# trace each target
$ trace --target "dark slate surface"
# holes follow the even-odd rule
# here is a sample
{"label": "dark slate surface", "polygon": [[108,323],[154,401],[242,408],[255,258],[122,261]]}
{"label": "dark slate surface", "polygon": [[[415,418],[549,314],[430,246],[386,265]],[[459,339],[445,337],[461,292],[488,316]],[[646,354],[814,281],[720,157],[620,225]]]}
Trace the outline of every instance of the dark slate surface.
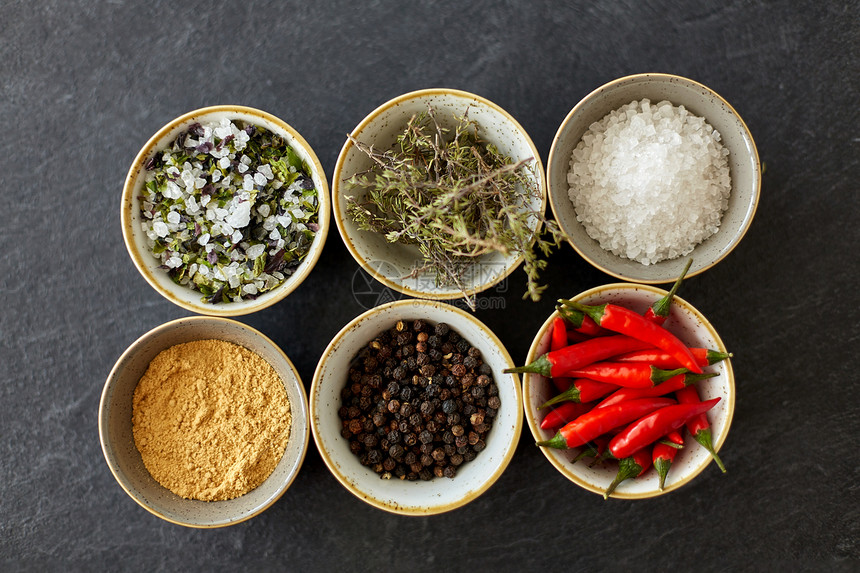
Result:
{"label": "dark slate surface", "polygon": [[[858,47],[858,2],[597,2],[239,2],[216,6],[206,2],[12,1],[0,2],[0,168],[4,198],[0,211],[0,377],[0,569],[211,570],[215,569],[380,570],[392,565],[420,570],[614,570],[696,565],[704,570],[769,568],[850,569],[860,557],[860,497],[858,493],[858,254]],[[375,509],[353,497],[331,476],[313,446],[294,485],[278,503],[250,522],[220,530],[191,530],[163,522],[133,503],[111,476],[98,445],[96,414],[102,384],[122,350],[147,329],[188,314],[155,294],[136,271],[122,246],[118,207],[124,175],[141,145],[168,120],[197,107],[221,103],[252,105],[286,119],[313,145],[329,175],[346,134],[376,105],[412,89],[446,85],[478,93],[503,106],[523,124],[546,159],[555,129],[577,101],[600,84],[624,75],[653,70],[692,77],[722,94],[746,119],[766,167],[758,216],[743,242],[723,263],[685,284],[683,295],[707,315],[736,354],[737,410],[723,457],[730,470],[724,477],[712,467],[692,483],[664,498],[635,502],[604,500],[569,483],[547,463],[526,431],[505,475],[481,498],[449,514],[424,518],[397,517]],[[240,319],[270,335],[294,360],[307,386],[326,342],[362,308],[351,292],[356,266],[333,229],[316,270],[292,296],[269,310]],[[546,299],[536,304],[519,300],[524,281],[518,272],[506,283],[505,308],[476,313],[498,333],[518,363],[524,360],[532,335],[552,307],[552,299],[614,280],[589,266],[567,246],[551,256]]]}

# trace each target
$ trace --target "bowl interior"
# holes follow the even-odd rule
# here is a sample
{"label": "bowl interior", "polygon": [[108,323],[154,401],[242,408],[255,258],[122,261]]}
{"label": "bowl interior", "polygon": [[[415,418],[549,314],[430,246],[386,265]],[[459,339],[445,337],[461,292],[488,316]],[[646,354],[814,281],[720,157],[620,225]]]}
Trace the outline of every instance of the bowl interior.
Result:
{"label": "bowl interior", "polygon": [[[278,118],[260,110],[239,106],[215,106],[190,112],[170,122],[152,137],[141,150],[131,166],[124,186],[121,216],[124,240],[128,251],[136,267],[151,286],[164,297],[187,310],[212,316],[235,316],[251,313],[271,305],[288,295],[307,277],[321,254],[328,230],[331,209],[327,179],[318,158],[305,140],[290,126]],[[303,262],[280,286],[259,296],[255,299],[238,302],[211,304],[201,302],[202,295],[198,292],[174,283],[160,267],[160,261],[152,256],[146,244],[146,235],[141,229],[140,203],[139,196],[145,182],[146,171],[144,167],[151,157],[168,146],[180,134],[195,122],[216,122],[226,118],[232,120],[240,120],[262,126],[284,137],[302,160],[309,166],[318,194],[319,207],[318,216],[319,229]]]}
{"label": "bowl interior", "polygon": [[[678,488],[691,480],[713,461],[710,454],[687,435],[684,448],[679,451],[670,470],[662,493],[658,487],[659,479],[653,468],[640,477],[622,482],[611,497],[633,499],[657,496]],[[717,372],[718,376],[700,381],[697,385],[701,399],[722,398],[707,414],[712,428],[714,446],[718,451],[726,438],[734,411],[735,395],[734,377],[731,363],[728,359],[706,368],[704,372]],[[675,296],[670,317],[664,325],[689,346],[706,348],[726,352],[725,346],[717,333],[704,316],[687,302]],[[561,450],[541,448],[545,456],[564,476],[587,490],[602,494],[615,477],[618,465],[610,463],[588,467],[588,461],[572,462],[581,449]],[[572,299],[587,304],[615,303],[642,312],[666,294],[664,290],[646,285],[610,284],[581,293]],[[557,393],[551,381],[539,375],[527,374],[524,378],[524,404],[526,421],[536,441],[550,439],[555,433],[540,429],[540,422],[549,408],[538,411],[538,407]],[[552,320],[558,313],[553,313],[540,329],[528,354],[527,363],[548,351]]]}
{"label": "bowl interior", "polygon": [[[168,521],[187,526],[205,528],[231,525],[249,519],[274,503],[287,489],[297,474],[304,459],[309,439],[307,397],[298,375],[289,359],[267,338],[258,332],[232,320],[202,317],[193,317],[174,321],[156,328],[140,338],[121,356],[108,378],[102,394],[99,413],[99,428],[101,444],[107,463],[118,482],[135,501],[152,513]],[[283,381],[290,404],[292,421],[289,440],[284,455],[273,472],[259,487],[235,499],[213,502],[206,502],[181,498],[155,481],[144,465],[134,441],[132,429],[132,404],[134,391],[152,359],[160,352],[176,344],[205,339],[219,339],[241,345],[256,353],[273,366]]]}
{"label": "bowl interior", "polygon": [[[311,392],[312,429],[316,443],[326,464],[337,479],[352,493],[373,506],[395,513],[414,515],[434,514],[454,509],[477,497],[494,483],[507,466],[514,452],[522,426],[521,394],[518,376],[501,372],[512,365],[512,360],[502,344],[489,329],[470,315],[446,303],[414,300],[404,300],[377,307],[360,316],[348,325],[332,340],[316,370]],[[438,478],[428,481],[385,480],[361,463],[349,449],[348,441],[341,436],[341,423],[337,411],[341,404],[340,392],[346,383],[349,364],[361,349],[380,333],[390,328],[399,320],[412,320],[421,318],[430,323],[445,322],[481,351],[484,361],[491,365],[502,403],[486,441],[486,448],[472,461],[460,466],[454,478]]]}
{"label": "bowl interior", "polygon": [[[693,257],[693,264],[687,276],[693,276],[709,268],[725,257],[742,238],[752,221],[758,202],[760,187],[760,164],[755,144],[747,127],[735,110],[723,99],[707,87],[682,77],[660,74],[643,74],[627,77],[608,83],[587,96],[571,111],[558,130],[549,155],[547,176],[551,206],[556,220],[571,239],[571,244],[590,263],[607,273],[620,279],[649,284],[672,282],[680,273],[688,257]],[[597,241],[588,236],[583,225],[577,219],[573,203],[569,198],[568,174],[573,151],[590,125],[621,106],[647,97],[655,104],[666,99],[675,105],[682,105],[696,115],[705,118],[721,135],[723,144],[730,152],[728,159],[732,185],[728,208],[724,213],[719,231],[694,248],[688,255],[646,266],[638,262],[623,258],[603,249]]]}
{"label": "bowl interior", "polygon": [[[365,118],[351,133],[357,140],[380,150],[390,149],[413,115],[427,111],[430,105],[436,110],[438,119],[444,128],[453,128],[456,124],[455,118],[466,114],[479,125],[479,135],[499,148],[501,153],[516,161],[533,157],[534,179],[542,195],[531,202],[533,210],[544,213],[546,198],[543,168],[538,151],[522,127],[505,111],[491,102],[474,94],[452,90],[433,89],[405,94],[382,105]],[[364,270],[391,288],[408,295],[439,299],[459,298],[462,294],[458,288],[447,286],[436,286],[435,272],[426,272],[407,279],[422,258],[416,246],[388,243],[384,236],[372,231],[360,231],[347,213],[345,196],[364,197],[363,190],[351,187],[344,182],[353,175],[371,168],[371,159],[348,140],[341,151],[334,171],[332,183],[335,221],[349,251]],[[466,291],[470,294],[489,288],[503,279],[519,265],[521,257],[490,253],[484,255],[466,278]]]}

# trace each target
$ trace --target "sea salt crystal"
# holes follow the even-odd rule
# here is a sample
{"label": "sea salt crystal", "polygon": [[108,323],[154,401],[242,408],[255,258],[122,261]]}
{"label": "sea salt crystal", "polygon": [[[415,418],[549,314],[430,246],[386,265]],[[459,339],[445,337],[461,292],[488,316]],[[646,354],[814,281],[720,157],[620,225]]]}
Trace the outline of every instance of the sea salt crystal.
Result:
{"label": "sea salt crystal", "polygon": [[180,216],[178,212],[174,211],[170,211],[167,215],[167,222],[174,225],[178,225],[180,222]]}
{"label": "sea salt crystal", "polygon": [[274,175],[271,166],[268,164],[263,164],[257,169],[258,173],[262,174],[266,179],[270,180],[274,178]]}
{"label": "sea salt crystal", "polygon": [[266,216],[267,218],[270,213],[270,208],[268,204],[264,203],[263,203],[257,206],[257,212],[260,216],[265,218]]}
{"label": "sea salt crystal", "polygon": [[225,156],[220,158],[218,164],[221,169],[226,169],[230,166],[231,162],[229,158],[230,157]]}
{"label": "sea salt crystal", "polygon": [[245,251],[249,259],[256,259],[262,255],[265,251],[266,245],[262,243],[258,243],[250,247]]}
{"label": "sea salt crystal", "polygon": [[160,220],[153,222],[152,230],[153,229],[157,236],[162,238],[167,236],[170,232],[167,224]]}
{"label": "sea salt crystal", "polygon": [[249,174],[245,174],[243,180],[243,190],[248,191],[253,190],[255,182],[253,176]]}
{"label": "sea salt crystal", "polygon": [[253,182],[257,185],[258,185],[262,186],[266,184],[268,180],[267,177],[258,171],[258,172],[254,174],[253,178]]}
{"label": "sea salt crystal", "polygon": [[237,204],[231,214],[225,218],[225,222],[235,229],[245,228],[250,222],[251,203],[248,201],[244,201]]}
{"label": "sea salt crystal", "polygon": [[676,107],[664,100],[653,106],[649,100],[631,102],[591,125],[572,154],[568,178],[570,198],[587,233],[606,250],[646,265],[687,254],[698,244],[718,230],[723,211],[727,208],[731,185],[727,161],[728,151],[720,144],[718,134],[702,119],[691,114],[681,106]]}

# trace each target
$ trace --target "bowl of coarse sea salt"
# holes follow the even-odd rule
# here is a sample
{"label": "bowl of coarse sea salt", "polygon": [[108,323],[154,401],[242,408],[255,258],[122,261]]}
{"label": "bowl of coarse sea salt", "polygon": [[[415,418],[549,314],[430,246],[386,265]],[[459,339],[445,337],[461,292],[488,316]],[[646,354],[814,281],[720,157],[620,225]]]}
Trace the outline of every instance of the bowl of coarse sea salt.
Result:
{"label": "bowl of coarse sea salt", "polygon": [[753,219],[760,195],[761,171],[757,150],[749,129],[731,105],[711,89],[690,79],[666,74],[640,74],[617,79],[590,93],[571,110],[560,126],[550,150],[547,173],[550,202],[555,218],[578,253],[595,267],[619,279],[650,284],[670,283],[679,276],[688,258],[694,258],[688,277],[701,273],[726,257],[743,238]]}

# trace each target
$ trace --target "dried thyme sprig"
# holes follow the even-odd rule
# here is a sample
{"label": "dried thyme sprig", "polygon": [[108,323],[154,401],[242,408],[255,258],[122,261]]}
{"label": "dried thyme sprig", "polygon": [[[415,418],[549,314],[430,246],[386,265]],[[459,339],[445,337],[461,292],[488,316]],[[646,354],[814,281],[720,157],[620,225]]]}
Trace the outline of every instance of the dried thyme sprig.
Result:
{"label": "dried thyme sprig", "polygon": [[[480,138],[477,124],[465,116],[456,118],[457,123],[453,131],[441,126],[432,107],[428,111],[413,116],[390,150],[381,152],[348,136],[352,143],[374,162],[371,168],[347,179],[348,185],[366,191],[361,201],[347,195],[347,212],[360,229],[383,233],[389,242],[417,245],[423,259],[407,278],[433,270],[437,286],[454,286],[461,290],[470,308],[475,309],[475,297],[468,295],[465,285],[466,274],[481,255],[494,251],[522,256],[528,284],[525,296],[537,301],[545,287],[537,284],[539,272],[546,267],[546,261],[538,258],[537,250],[547,256],[553,245],[557,246],[564,236],[556,224],[531,207],[532,200],[540,199],[532,158],[516,162],[501,154],[496,147]],[[541,225],[552,239],[548,240],[541,236]]]}

